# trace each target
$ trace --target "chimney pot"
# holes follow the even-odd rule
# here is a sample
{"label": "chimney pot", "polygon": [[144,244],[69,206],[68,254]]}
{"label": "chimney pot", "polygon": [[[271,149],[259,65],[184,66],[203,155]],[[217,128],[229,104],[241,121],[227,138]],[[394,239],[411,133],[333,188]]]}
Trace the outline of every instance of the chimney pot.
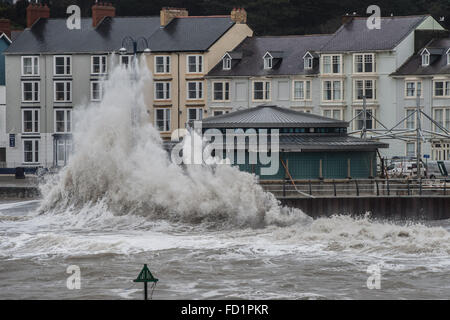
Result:
{"label": "chimney pot", "polygon": [[243,8],[237,7],[239,8],[233,8],[233,9],[230,16],[231,20],[239,24],[245,24],[247,21],[247,13],[245,9]]}
{"label": "chimney pot", "polygon": [[29,28],[40,18],[49,18],[50,16],[50,10],[47,5],[37,4],[30,3],[26,10],[27,20],[27,27]]}
{"label": "chimney pot", "polygon": [[110,3],[98,2],[92,6],[92,21],[93,27],[95,27],[106,17],[115,17],[116,13],[116,10],[114,6]]}

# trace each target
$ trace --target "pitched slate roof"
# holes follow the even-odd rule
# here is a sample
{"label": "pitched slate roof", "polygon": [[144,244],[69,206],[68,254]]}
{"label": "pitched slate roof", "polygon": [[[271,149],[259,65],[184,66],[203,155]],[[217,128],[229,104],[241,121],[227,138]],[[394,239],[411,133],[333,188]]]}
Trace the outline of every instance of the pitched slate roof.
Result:
{"label": "pitched slate roof", "polygon": [[[164,28],[160,28],[160,16],[153,17],[107,17],[96,27],[92,27],[92,18],[81,18],[81,30],[69,30],[66,26],[66,19],[40,19],[30,28],[23,31],[5,53],[11,54],[36,53],[91,53],[96,52],[100,53],[118,51],[122,46],[122,40],[127,36],[131,36],[136,39],[140,37],[146,38],[152,51],[205,51],[226,32],[235,23],[228,17],[197,17],[175,18]],[[138,50],[143,50],[144,43],[140,43]]]}
{"label": "pitched slate roof", "polygon": [[231,128],[235,127],[244,128],[265,128],[288,127],[337,127],[348,127],[348,122],[328,118],[313,114],[305,113],[272,105],[262,105],[260,106],[238,111],[218,116],[206,118],[202,122],[203,128]]}
{"label": "pitched slate roof", "polygon": [[450,74],[450,65],[447,65],[447,61],[446,52],[450,47],[450,38],[443,38],[441,39],[436,39],[431,41],[425,48],[427,48],[429,52],[433,52],[437,54],[430,60],[430,64],[427,66],[422,66],[422,61],[420,53],[424,50],[422,49],[416,54],[412,56],[395,72],[391,74],[391,76],[422,75]]}
{"label": "pitched slate roof", "polygon": [[235,24],[228,16],[213,16],[211,17],[188,17],[176,18],[164,28],[159,28],[149,39],[150,50],[158,52],[185,51],[205,51],[210,47],[227,31]]}
{"label": "pitched slate roof", "polygon": [[358,150],[373,150],[377,148],[388,148],[388,144],[366,139],[357,138],[352,136],[342,135],[331,136],[327,135],[322,136],[316,135],[312,136],[295,134],[289,134],[285,135],[280,135],[279,139],[280,147],[293,151],[299,150],[300,151],[319,151],[323,150],[330,151],[343,151],[347,150],[351,151]]}
{"label": "pitched slate roof", "polygon": [[[331,37],[331,35],[310,35],[306,36],[274,36],[252,37],[247,38],[231,52],[236,53],[242,53],[242,58],[238,61],[233,60],[232,66],[231,70],[223,70],[221,61],[212,69],[208,75],[214,77],[219,76],[254,76],[277,75],[314,74],[318,74],[318,63],[315,64],[313,70],[304,70],[304,66],[303,57],[306,52],[312,50],[317,50],[325,44]],[[268,52],[279,52],[282,51],[282,59],[270,70],[264,70],[263,56]]]}
{"label": "pitched slate roof", "polygon": [[351,51],[360,52],[365,51],[388,50],[394,49],[400,42],[426,19],[430,15],[422,15],[418,16],[407,16],[385,17],[381,17],[381,29],[371,29],[367,28],[367,18],[363,17],[355,17],[349,22],[343,25],[335,32],[333,36],[320,50],[320,52],[332,52]]}

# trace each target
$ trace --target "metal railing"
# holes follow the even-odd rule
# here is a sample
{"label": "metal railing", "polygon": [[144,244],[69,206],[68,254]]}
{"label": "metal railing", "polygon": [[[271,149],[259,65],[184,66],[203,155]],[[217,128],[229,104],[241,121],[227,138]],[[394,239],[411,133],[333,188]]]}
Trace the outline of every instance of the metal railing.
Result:
{"label": "metal railing", "polygon": [[280,181],[276,182],[260,181],[260,183],[265,190],[271,192],[277,197],[356,197],[417,196],[450,196],[450,181],[431,179],[347,179],[343,180],[297,180],[292,183],[292,181]]}

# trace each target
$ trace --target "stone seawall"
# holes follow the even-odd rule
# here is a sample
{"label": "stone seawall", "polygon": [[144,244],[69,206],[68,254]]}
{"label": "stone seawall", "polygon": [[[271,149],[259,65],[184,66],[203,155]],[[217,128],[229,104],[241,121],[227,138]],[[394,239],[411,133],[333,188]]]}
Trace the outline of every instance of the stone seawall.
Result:
{"label": "stone seawall", "polygon": [[438,220],[450,218],[450,196],[409,196],[381,197],[363,197],[327,197],[305,198],[278,198],[283,205],[298,208],[307,214],[313,217],[328,217],[337,214],[362,215],[370,212],[372,217],[382,219],[405,220],[411,219],[418,220]]}

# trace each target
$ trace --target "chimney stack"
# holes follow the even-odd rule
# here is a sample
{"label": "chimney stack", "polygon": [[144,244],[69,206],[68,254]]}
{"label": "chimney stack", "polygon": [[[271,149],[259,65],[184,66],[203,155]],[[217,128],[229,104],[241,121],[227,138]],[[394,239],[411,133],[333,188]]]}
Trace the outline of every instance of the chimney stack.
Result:
{"label": "chimney stack", "polygon": [[230,16],[232,21],[239,24],[246,24],[247,20],[247,13],[245,9],[243,8],[233,8],[233,9]]}
{"label": "chimney stack", "polygon": [[172,21],[173,18],[180,17],[187,17],[188,13],[187,9],[183,8],[177,8],[165,7],[161,9],[160,14],[160,23],[162,27],[166,26],[168,24]]}
{"label": "chimney stack", "polygon": [[114,6],[110,3],[96,2],[92,7],[92,19],[93,27],[95,27],[101,22],[103,18],[108,17],[115,17],[116,13],[116,10]]}
{"label": "chimney stack", "polygon": [[29,28],[40,18],[49,18],[50,16],[50,10],[46,4],[44,5],[37,3],[30,3],[26,10],[27,20],[27,27]]}
{"label": "chimney stack", "polygon": [[11,39],[11,27],[10,20],[8,19],[0,19],[0,36],[2,33],[6,34],[9,39]]}

